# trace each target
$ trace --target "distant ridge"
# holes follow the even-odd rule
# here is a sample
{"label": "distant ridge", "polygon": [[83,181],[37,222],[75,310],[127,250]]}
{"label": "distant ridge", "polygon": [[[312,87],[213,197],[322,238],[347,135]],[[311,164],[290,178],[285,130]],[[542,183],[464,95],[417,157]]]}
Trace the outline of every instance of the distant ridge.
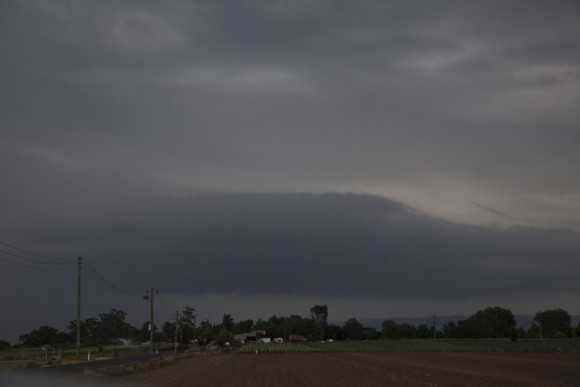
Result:
{"label": "distant ridge", "polygon": [[[424,324],[430,327],[433,325],[433,316],[427,317],[416,317],[412,318],[402,317],[373,318],[369,319],[362,319],[358,321],[364,326],[377,329],[378,330],[382,330],[382,323],[386,320],[391,320],[398,324],[403,324],[405,323],[416,326]],[[435,316],[437,324],[439,330],[442,325],[444,325],[451,321],[457,323],[458,321],[467,319],[470,316],[461,315],[443,316],[439,316]],[[517,327],[520,327],[527,330],[533,322],[534,315],[525,315],[515,315]],[[574,329],[580,322],[580,316],[571,316],[572,320],[571,324]],[[344,322],[335,323],[341,326]]]}
{"label": "distant ridge", "polygon": [[[518,327],[525,328],[523,329],[528,329],[532,323],[534,318],[534,315],[515,315]],[[580,323],[580,316],[571,316],[571,325],[573,329]]]}
{"label": "distant ridge", "polygon": [[[427,325],[430,328],[433,324],[433,315],[428,317],[416,317],[412,318],[406,317],[393,317],[381,318],[363,319],[359,321],[366,327],[376,328],[378,330],[382,330],[382,325],[385,320],[391,320],[398,324],[403,324],[405,323],[416,326],[423,324]],[[456,315],[452,316],[435,316],[436,321],[438,327],[439,327],[451,321],[455,322],[466,319],[470,316]]]}

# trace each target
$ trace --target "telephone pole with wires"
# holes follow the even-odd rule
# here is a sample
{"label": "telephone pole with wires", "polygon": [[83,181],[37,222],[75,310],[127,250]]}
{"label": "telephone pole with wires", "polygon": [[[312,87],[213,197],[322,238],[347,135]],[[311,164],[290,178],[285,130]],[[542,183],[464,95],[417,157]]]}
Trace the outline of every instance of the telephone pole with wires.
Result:
{"label": "telephone pole with wires", "polygon": [[180,312],[176,311],[175,316],[175,325],[174,344],[175,351],[176,355],[178,351],[178,346],[179,346],[178,342],[178,338],[179,320],[179,313]]}
{"label": "telephone pole with wires", "polygon": [[[38,253],[18,247],[0,240],[0,262],[4,262],[24,268],[45,271],[70,270],[74,264],[74,258],[69,258],[43,254]],[[118,293],[131,297],[135,296],[135,293],[128,293],[114,284],[104,277],[86,257],[77,256],[77,289],[76,322],[76,358],[80,359],[81,333],[81,291],[82,271],[83,269],[100,282]],[[156,291],[152,288],[150,293],[148,292],[146,298],[151,298],[151,319],[153,328],[153,298]],[[153,344],[153,330],[151,336]]]}
{"label": "telephone pole with wires", "polygon": [[81,281],[82,261],[82,257],[79,255],[77,263],[78,267],[77,268],[77,299],[76,322],[76,358],[80,360],[80,342],[81,340],[80,329],[81,321],[80,323],[81,313]]}
{"label": "telephone pole with wires", "polygon": [[151,288],[150,291],[146,291],[146,295],[142,298],[149,301],[150,303],[150,342],[149,344],[150,348],[150,352],[153,353],[154,345],[154,328],[155,330],[154,323],[154,302],[155,294],[159,292],[153,288]]}
{"label": "telephone pole with wires", "polygon": [[433,340],[436,340],[437,326],[436,314],[434,314],[433,317]]}

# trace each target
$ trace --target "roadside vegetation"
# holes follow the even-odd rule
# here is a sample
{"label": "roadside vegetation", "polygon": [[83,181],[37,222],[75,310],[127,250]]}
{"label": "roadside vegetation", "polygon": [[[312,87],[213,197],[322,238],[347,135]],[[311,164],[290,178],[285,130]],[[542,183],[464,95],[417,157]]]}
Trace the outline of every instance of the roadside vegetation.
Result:
{"label": "roadside vegetation", "polygon": [[[328,322],[328,309],[326,305],[315,305],[310,310],[310,316],[304,317],[299,315],[273,316],[266,320],[243,320],[236,322],[230,314],[224,314],[220,323],[203,320],[198,323],[194,307],[184,307],[175,322],[164,322],[159,330],[154,326],[154,347],[156,351],[175,351],[175,342],[179,352],[212,351],[222,351],[243,354],[297,353],[318,352],[496,352],[505,351],[528,352],[580,352],[580,323],[574,330],[571,325],[571,318],[567,311],[560,309],[539,311],[528,329],[517,327],[515,318],[510,310],[499,307],[488,307],[475,313],[465,320],[450,322],[437,326],[403,324],[398,324],[391,320],[383,320],[382,329],[364,326],[355,318],[350,318],[341,325]],[[126,312],[112,309],[96,318],[81,320],[80,331],[82,347],[80,361],[102,358],[136,355],[150,351],[149,341],[149,322],[145,321],[140,328],[133,327],[126,320]],[[76,321],[71,321],[68,332],[62,332],[53,327],[43,326],[20,336],[18,344],[12,345],[5,340],[0,340],[0,368],[18,368],[60,364],[67,361],[77,360],[75,347]]]}
{"label": "roadside vegetation", "polygon": [[[71,362],[94,360],[117,357],[122,357],[139,355],[147,353],[149,349],[147,346],[139,345],[129,346],[110,345],[106,346],[81,347],[81,358],[77,360],[76,355],[76,348],[72,347],[58,349],[50,346],[30,347],[17,346],[0,351],[0,369],[31,368],[64,364]],[[162,346],[159,350],[170,350],[173,346]]]}

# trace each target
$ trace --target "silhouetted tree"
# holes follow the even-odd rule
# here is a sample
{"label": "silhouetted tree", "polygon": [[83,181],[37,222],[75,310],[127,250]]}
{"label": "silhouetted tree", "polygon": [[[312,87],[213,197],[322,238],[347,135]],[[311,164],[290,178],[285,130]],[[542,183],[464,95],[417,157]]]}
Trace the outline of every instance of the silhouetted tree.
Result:
{"label": "silhouetted tree", "polygon": [[431,329],[425,324],[420,324],[417,328],[416,330],[417,334],[417,338],[424,339],[428,339],[433,337],[433,333]]}
{"label": "silhouetted tree", "polygon": [[343,326],[343,331],[345,338],[352,340],[362,340],[364,336],[363,335],[364,329],[363,325],[356,320],[356,318],[352,318],[347,320]]}
{"label": "silhouetted tree", "polygon": [[310,310],[311,319],[314,321],[314,335],[317,340],[322,340],[326,338],[326,331],[328,324],[327,319],[328,321],[328,310],[327,305],[314,305]]}
{"label": "silhouetted tree", "polygon": [[477,312],[468,319],[468,324],[470,324],[473,335],[472,337],[481,338],[507,338],[511,337],[516,326],[516,321],[514,315],[510,310],[499,307],[489,307]]}
{"label": "silhouetted tree", "polygon": [[248,320],[243,320],[238,322],[235,324],[233,333],[237,334],[250,332],[254,326],[254,321],[250,319],[246,319]]}
{"label": "silhouetted tree", "polygon": [[344,338],[344,334],[342,328],[339,326],[335,324],[330,324],[327,329],[327,336],[329,339],[336,340],[340,340]]}
{"label": "silhouetted tree", "polygon": [[179,328],[178,326],[179,332],[180,342],[185,343],[189,342],[195,338],[196,322],[195,308],[186,306],[179,315]]}
{"label": "silhouetted tree", "polygon": [[383,336],[388,339],[397,339],[398,337],[398,328],[396,323],[392,320],[385,320],[382,324],[383,332]]}
{"label": "silhouetted tree", "polygon": [[125,321],[126,317],[126,313],[123,311],[115,309],[111,309],[110,311],[99,315],[100,321],[100,325],[102,336],[99,338],[100,344],[105,344],[119,339],[120,338],[128,338],[133,334],[135,329]]}
{"label": "silhouetted tree", "polygon": [[3,350],[11,348],[11,345],[8,341],[4,340],[0,340],[0,350]]}
{"label": "silhouetted tree", "polygon": [[[85,345],[94,346],[99,344],[99,341],[103,334],[100,322],[97,318],[89,318],[80,321],[80,330],[81,342]],[[72,321],[66,326],[70,333],[71,340],[76,340],[76,330],[77,326],[76,321]]]}
{"label": "silhouetted tree", "polygon": [[213,341],[216,335],[214,331],[214,327],[210,322],[209,320],[205,320],[200,323],[200,326],[197,338],[200,342],[205,344]]}
{"label": "silhouetted tree", "polygon": [[571,338],[571,317],[568,312],[562,309],[556,309],[552,310],[546,310],[537,312],[533,321],[539,324],[543,337],[548,338],[555,337],[559,335],[564,335]]}
{"label": "silhouetted tree", "polygon": [[221,327],[226,329],[230,331],[230,332],[233,331],[234,327],[234,321],[233,317],[229,314],[223,314],[222,320]]}
{"label": "silhouetted tree", "polygon": [[35,347],[45,345],[53,345],[51,346],[66,344],[64,343],[70,342],[70,337],[67,333],[59,332],[56,328],[48,326],[41,326],[41,327],[19,337],[19,341],[23,343],[23,346],[30,347]]}

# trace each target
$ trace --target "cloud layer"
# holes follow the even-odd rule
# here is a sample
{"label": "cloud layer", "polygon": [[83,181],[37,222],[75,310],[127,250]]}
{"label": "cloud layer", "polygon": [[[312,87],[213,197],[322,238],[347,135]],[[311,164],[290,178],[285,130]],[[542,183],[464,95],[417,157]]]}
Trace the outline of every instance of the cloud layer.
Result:
{"label": "cloud layer", "polygon": [[575,231],[518,227],[502,229],[460,224],[429,216],[399,202],[375,196],[350,194],[275,194],[206,193],[184,198],[165,197],[143,202],[106,218],[56,224],[55,231],[43,230],[43,240],[60,241],[59,251],[80,251],[124,288],[141,290],[152,283],[168,292],[198,295],[217,294],[306,296],[361,296],[373,298],[457,298],[496,294],[580,290],[574,273],[579,269],[580,236]]}
{"label": "cloud layer", "polygon": [[7,177],[5,199],[23,198],[21,207],[36,202],[62,211],[87,204],[106,206],[144,194],[170,194],[181,196],[200,191],[368,192],[404,201],[441,216],[471,223],[515,223],[474,206],[474,201],[521,219],[528,226],[578,227],[578,197],[579,89],[578,8],[575,2],[508,4],[491,2],[477,5],[451,1],[436,4],[357,2],[235,2],[178,1],[163,5],[151,1],[97,4],[53,2],[4,2],[0,43],[4,58],[2,75],[2,175]]}
{"label": "cloud layer", "polygon": [[[487,2],[479,4],[461,2],[359,1],[169,1],[75,2],[30,0],[0,2],[0,107],[0,177],[0,240],[34,251],[65,257],[86,256],[114,283],[136,292],[155,286],[181,297],[234,294],[238,297],[305,297],[448,300],[516,297],[547,300],[554,294],[578,294],[572,273],[578,272],[580,217],[580,66],[580,9],[576,1]],[[2,282],[16,289],[11,305],[47,304],[33,293],[69,301],[69,273],[49,275],[2,262]],[[94,297],[95,305],[109,305],[105,297]]]}

